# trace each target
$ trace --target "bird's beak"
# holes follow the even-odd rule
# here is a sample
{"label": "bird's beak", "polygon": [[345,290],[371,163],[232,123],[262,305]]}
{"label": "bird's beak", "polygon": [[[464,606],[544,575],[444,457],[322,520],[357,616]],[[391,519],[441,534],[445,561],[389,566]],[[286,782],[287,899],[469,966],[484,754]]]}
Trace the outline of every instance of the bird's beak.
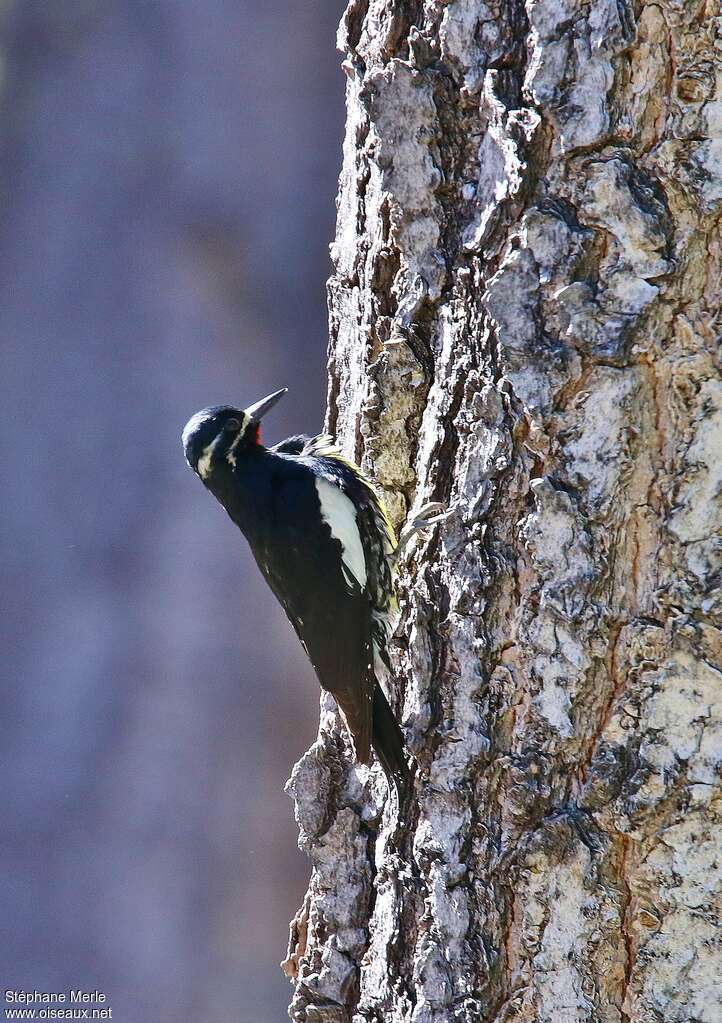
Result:
{"label": "bird's beak", "polygon": [[253,421],[259,422],[268,411],[274,407],[277,403],[287,392],[288,388],[283,388],[258,401],[244,410],[245,414],[249,416]]}

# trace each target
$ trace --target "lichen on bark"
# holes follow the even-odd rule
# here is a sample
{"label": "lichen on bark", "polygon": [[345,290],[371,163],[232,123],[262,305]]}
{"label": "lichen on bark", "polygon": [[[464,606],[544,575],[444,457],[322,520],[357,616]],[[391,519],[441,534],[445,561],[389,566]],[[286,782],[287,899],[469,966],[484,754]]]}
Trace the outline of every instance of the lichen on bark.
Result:
{"label": "lichen on bark", "polygon": [[444,501],[452,513],[405,551],[399,581],[401,613],[393,644],[395,702],[418,767],[414,804],[399,822],[379,770],[353,766],[331,699],[324,696],[318,742],[297,766],[289,785],[312,875],[301,926],[294,926],[287,969],[296,984],[290,1015],[297,1021],[460,1021],[560,1023],[715,1020],[715,904],[719,899],[721,734],[719,559],[722,388],[719,380],[722,81],[718,19],[711,3],[539,0],[508,6],[474,0],[416,3],[352,0],[341,23],[348,113],[330,294],[329,429],[379,482],[397,524],[427,500]]}

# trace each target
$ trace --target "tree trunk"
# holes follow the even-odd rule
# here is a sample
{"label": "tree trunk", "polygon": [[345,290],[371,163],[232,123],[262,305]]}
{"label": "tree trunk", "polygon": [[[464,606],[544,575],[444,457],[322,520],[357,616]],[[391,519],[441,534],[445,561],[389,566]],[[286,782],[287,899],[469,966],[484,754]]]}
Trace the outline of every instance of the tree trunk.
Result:
{"label": "tree trunk", "polygon": [[719,596],[714,575],[720,480],[721,388],[715,361],[719,329],[722,186],[722,67],[713,3],[666,0],[633,8],[624,0],[550,0],[489,6],[482,0],[352,0],[342,22],[348,116],[329,297],[331,333],[328,429],[379,483],[397,523],[426,501],[443,501],[452,514],[406,550],[397,587],[402,609],[393,649],[397,708],[418,766],[414,804],[400,823],[379,769],[354,768],[331,699],[324,697],[318,741],[295,768],[289,787],[313,873],[285,967],[295,983],[294,1021],[530,1021],[713,1021],[715,872],[720,858],[716,767],[720,758]]}

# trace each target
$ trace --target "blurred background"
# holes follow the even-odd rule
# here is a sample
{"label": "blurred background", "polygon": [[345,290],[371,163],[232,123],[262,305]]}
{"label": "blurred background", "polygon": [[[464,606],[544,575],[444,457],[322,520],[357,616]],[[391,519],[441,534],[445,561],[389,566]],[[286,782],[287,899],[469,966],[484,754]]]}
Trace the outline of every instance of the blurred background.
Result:
{"label": "blurred background", "polygon": [[292,389],[264,427],[267,440],[322,427],[325,389],[325,290],[343,122],[343,79],[334,40],[341,2],[278,0],[4,0],[0,6],[2,133],[0,153],[0,337],[2,341],[2,722],[0,974],[2,989],[101,989],[118,1023],[280,1021],[292,990],[277,965],[285,953],[288,923],[301,901],[310,868],[298,850],[291,803],[282,790],[293,763],[316,735],[318,687],[304,655],[233,525],[184,464],[179,437],[186,418],[205,404],[250,402],[285,384]]}

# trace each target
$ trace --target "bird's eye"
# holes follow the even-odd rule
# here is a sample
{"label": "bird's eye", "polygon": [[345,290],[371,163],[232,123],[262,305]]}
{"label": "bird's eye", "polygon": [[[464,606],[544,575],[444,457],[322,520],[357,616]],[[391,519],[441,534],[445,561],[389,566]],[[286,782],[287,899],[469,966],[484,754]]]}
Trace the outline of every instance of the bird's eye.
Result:
{"label": "bird's eye", "polygon": [[230,433],[234,433],[240,430],[241,426],[241,422],[236,418],[230,418],[225,422],[224,426],[224,430]]}

